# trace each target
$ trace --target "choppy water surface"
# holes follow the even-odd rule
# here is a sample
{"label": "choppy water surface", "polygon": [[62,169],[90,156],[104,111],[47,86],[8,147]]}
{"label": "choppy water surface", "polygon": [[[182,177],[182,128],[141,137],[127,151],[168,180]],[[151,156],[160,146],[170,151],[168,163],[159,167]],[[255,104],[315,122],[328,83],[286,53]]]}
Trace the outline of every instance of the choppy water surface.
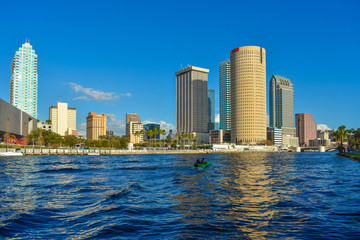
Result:
{"label": "choppy water surface", "polygon": [[[174,155],[85,156],[33,156],[18,158],[0,158],[0,238],[33,239],[100,239],[104,238],[123,239],[324,239],[360,239],[360,163],[346,158],[341,158],[329,153],[303,153],[299,154],[273,153],[245,153],[241,154]],[[203,157],[214,163],[206,169],[197,169],[192,166],[197,157]]]}

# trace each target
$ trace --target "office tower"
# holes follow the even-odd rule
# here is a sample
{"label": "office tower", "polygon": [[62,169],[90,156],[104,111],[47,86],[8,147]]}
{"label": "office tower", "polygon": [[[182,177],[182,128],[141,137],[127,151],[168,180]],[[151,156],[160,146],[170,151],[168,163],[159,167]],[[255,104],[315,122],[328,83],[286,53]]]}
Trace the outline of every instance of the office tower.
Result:
{"label": "office tower", "polygon": [[133,113],[127,113],[126,116],[126,123],[128,124],[130,121],[135,122],[141,122],[139,114]]}
{"label": "office tower", "polygon": [[299,139],[299,142],[300,146],[309,146],[309,140],[313,140],[317,138],[317,125],[314,119],[313,118],[312,114],[304,113],[299,113],[301,114],[296,114],[295,118],[296,128],[296,135]]}
{"label": "office tower", "polygon": [[233,49],[230,54],[231,70],[231,129],[232,141],[237,144],[259,144],[266,140],[266,67],[265,49],[257,46],[246,46]]}
{"label": "office tower", "polygon": [[207,85],[208,87],[208,74],[209,70],[200,67],[188,66],[175,73],[176,77],[176,97],[177,127],[177,133],[195,133],[198,137],[200,142],[203,141],[208,141],[208,92]]}
{"label": "office tower", "polygon": [[208,130],[209,132],[214,129],[215,129],[215,90],[213,89],[208,89]]}
{"label": "office tower", "polygon": [[231,128],[231,68],[230,59],[227,60],[222,62],[221,62],[219,66],[220,94],[220,129],[230,130]]}
{"label": "office tower", "polygon": [[49,109],[49,120],[51,121],[52,127],[52,131],[62,136],[69,135],[77,135],[76,124],[76,108],[72,107],[68,107],[68,103],[57,102],[56,106],[51,106]]}
{"label": "office tower", "polygon": [[275,127],[267,127],[267,140],[273,141],[274,145],[278,146],[282,145],[282,140],[283,130],[279,128]]}
{"label": "office tower", "polygon": [[106,114],[97,114],[93,112],[90,112],[87,117],[87,131],[86,133],[87,139],[92,140],[98,140],[99,138],[99,136],[103,136],[106,135]]}
{"label": "office tower", "polygon": [[143,130],[144,130],[143,125],[141,122],[136,122],[130,121],[128,125],[127,126],[129,130],[129,135],[128,135],[130,144],[131,143],[139,143],[143,141],[144,139],[144,135],[139,132]]}
{"label": "office tower", "polygon": [[130,135],[130,122],[138,122],[142,123],[141,122],[139,114],[133,113],[127,113],[126,116],[126,135]]}
{"label": "office tower", "polygon": [[[144,131],[144,135],[145,139],[150,139],[150,137],[145,134],[146,132],[147,131],[152,130],[156,130],[154,129],[160,130],[160,124],[156,123],[147,123],[149,124],[145,124],[143,125]],[[151,138],[160,139],[160,134],[156,134]]]}
{"label": "office tower", "polygon": [[37,60],[37,56],[31,45],[27,42],[17,51],[16,52],[12,64],[12,73],[10,87],[10,103],[14,106],[30,115],[35,118],[37,118],[37,107],[38,85]]}
{"label": "office tower", "polygon": [[106,130],[106,136],[113,136],[114,135],[114,131],[112,130]]}
{"label": "office tower", "polygon": [[282,77],[276,75],[272,75],[270,82],[269,93],[269,101],[270,123],[270,127],[282,128],[283,132],[283,135],[295,136],[294,115],[294,94],[293,85],[290,80],[290,79]]}
{"label": "office tower", "polygon": [[142,141],[143,141],[143,134],[137,135],[136,133],[141,131],[142,129],[143,131],[143,125],[141,122],[141,120],[139,114],[133,113],[127,113],[126,116],[126,135],[129,139],[129,142],[132,143],[138,143]]}

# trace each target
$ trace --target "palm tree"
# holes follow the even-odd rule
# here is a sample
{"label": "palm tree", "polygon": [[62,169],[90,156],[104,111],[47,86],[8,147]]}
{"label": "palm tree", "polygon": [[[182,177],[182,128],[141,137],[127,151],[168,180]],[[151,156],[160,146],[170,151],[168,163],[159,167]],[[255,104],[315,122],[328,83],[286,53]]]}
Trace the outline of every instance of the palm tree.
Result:
{"label": "palm tree", "polygon": [[165,147],[165,142],[166,130],[164,129],[162,130],[160,130],[160,134],[163,136],[164,144],[163,146]]}
{"label": "palm tree", "polygon": [[341,125],[336,132],[336,136],[334,136],[338,138],[338,140],[336,141],[340,141],[339,151],[341,154],[344,150],[343,142],[346,140],[347,136],[347,134],[349,130],[346,130],[346,126],[345,125]]}
{"label": "palm tree", "polygon": [[156,138],[159,133],[159,130],[156,128],[153,129],[154,140],[153,138],[154,143],[154,147],[156,147],[156,141],[157,139]]}
{"label": "palm tree", "polygon": [[353,147],[355,144],[355,135],[354,137],[355,132],[356,132],[354,128],[353,128],[349,130],[347,130],[348,148],[349,146],[352,150],[353,148]]}
{"label": "palm tree", "polygon": [[355,140],[356,149],[359,151],[360,139],[360,128],[358,128],[355,132],[354,134]]}
{"label": "palm tree", "polygon": [[198,136],[197,135],[195,136],[194,137],[195,148],[197,148]]}
{"label": "palm tree", "polygon": [[153,137],[154,133],[154,131],[152,130],[148,130],[147,132],[146,130],[146,135],[150,137],[149,142],[150,140],[150,146],[151,144],[151,138]]}
{"label": "palm tree", "polygon": [[137,140],[137,136],[138,138],[140,136],[140,132],[138,131],[137,130],[134,134]]}
{"label": "palm tree", "polygon": [[186,134],[185,133],[181,133],[181,139],[183,140],[182,143],[183,149],[185,149],[184,139],[186,136]]}
{"label": "palm tree", "polygon": [[178,149],[180,146],[180,142],[181,134],[180,133],[176,133],[176,136],[175,134],[177,141],[177,145],[176,143]]}

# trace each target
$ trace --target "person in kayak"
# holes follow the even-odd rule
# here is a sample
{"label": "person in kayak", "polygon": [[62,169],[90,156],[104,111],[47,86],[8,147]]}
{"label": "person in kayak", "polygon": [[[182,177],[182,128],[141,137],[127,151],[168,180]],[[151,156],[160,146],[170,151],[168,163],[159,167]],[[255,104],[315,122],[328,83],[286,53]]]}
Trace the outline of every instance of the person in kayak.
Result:
{"label": "person in kayak", "polygon": [[206,162],[203,157],[200,163],[202,164],[206,164]]}
{"label": "person in kayak", "polygon": [[196,164],[199,164],[200,162],[199,157],[196,162]]}

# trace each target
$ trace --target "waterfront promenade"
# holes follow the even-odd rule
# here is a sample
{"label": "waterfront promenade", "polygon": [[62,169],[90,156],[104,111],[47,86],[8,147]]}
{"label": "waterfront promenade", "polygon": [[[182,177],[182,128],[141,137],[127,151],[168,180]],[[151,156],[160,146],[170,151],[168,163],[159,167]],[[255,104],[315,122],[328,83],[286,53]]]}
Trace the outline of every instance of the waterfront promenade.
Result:
{"label": "waterfront promenade", "polygon": [[[225,150],[218,150],[206,149],[190,150],[186,149],[170,150],[165,149],[163,150],[154,149],[134,150],[121,150],[99,149],[71,149],[67,148],[51,149],[41,148],[28,149],[18,148],[17,150],[13,148],[8,151],[15,152],[21,152],[25,155],[87,155],[90,153],[98,153],[101,155],[133,155],[156,154],[196,154],[219,153],[225,153],[248,152],[278,152],[277,148],[270,146],[261,146],[263,147],[255,146],[245,146],[242,148],[231,149]],[[3,147],[0,152],[4,152],[7,150]]]}

